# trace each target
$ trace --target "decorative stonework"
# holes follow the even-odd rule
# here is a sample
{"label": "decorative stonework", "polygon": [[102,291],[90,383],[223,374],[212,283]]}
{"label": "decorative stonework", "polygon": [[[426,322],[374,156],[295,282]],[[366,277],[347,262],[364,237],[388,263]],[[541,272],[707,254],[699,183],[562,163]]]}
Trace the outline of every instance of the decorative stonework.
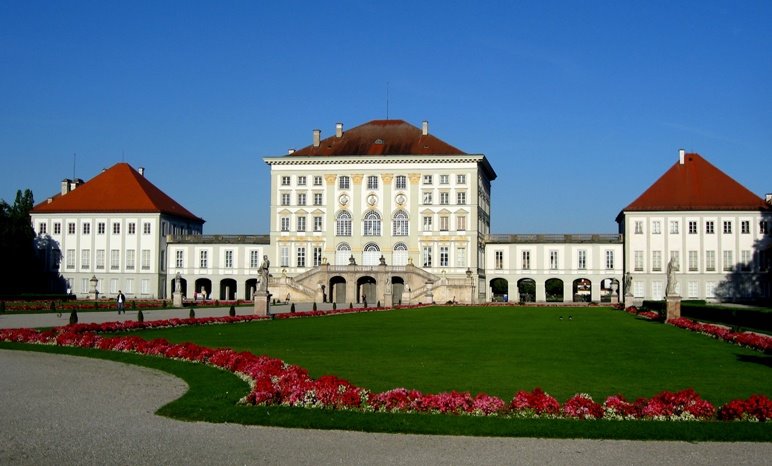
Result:
{"label": "decorative stonework", "polygon": [[337,178],[337,175],[335,174],[325,174],[324,177],[326,183],[331,185],[334,184]]}
{"label": "decorative stonework", "polygon": [[383,174],[382,177],[384,184],[389,184],[392,182],[394,174]]}
{"label": "decorative stonework", "polygon": [[408,174],[408,178],[411,184],[419,184],[421,177],[421,175],[416,173],[410,173],[412,174]]}
{"label": "decorative stonework", "polygon": [[351,175],[352,182],[356,185],[360,185],[362,182],[364,175],[362,174],[355,174]]}

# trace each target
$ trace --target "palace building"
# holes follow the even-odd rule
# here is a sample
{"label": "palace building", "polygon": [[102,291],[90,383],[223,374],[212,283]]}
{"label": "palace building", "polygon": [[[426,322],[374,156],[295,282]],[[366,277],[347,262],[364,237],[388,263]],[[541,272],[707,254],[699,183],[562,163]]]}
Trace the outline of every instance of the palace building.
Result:
{"label": "palace building", "polygon": [[[266,236],[203,235],[203,220],[179,205],[128,164],[117,164],[87,182],[63,180],[61,192],[34,207],[31,216],[42,249],[76,295],[87,297],[95,280],[100,293],[112,296],[120,289],[129,297],[169,298],[178,275],[187,299],[251,299],[256,288],[257,270],[265,254],[272,261],[269,289],[275,297],[301,302],[316,302],[404,304],[422,302],[476,303],[494,300],[571,302],[576,301],[615,302],[628,290],[637,299],[663,299],[666,267],[671,260],[676,269],[677,291],[686,299],[727,300],[769,299],[771,199],[761,199],[696,154],[679,153],[679,161],[618,215],[619,233],[593,234],[491,234],[491,186],[497,176],[484,154],[464,152],[430,133],[426,120],[418,127],[401,120],[375,120],[347,130],[338,122],[331,136],[323,139],[320,130],[313,130],[309,146],[263,159],[270,169],[270,230]],[[629,271],[632,290],[621,289],[622,277]]]}

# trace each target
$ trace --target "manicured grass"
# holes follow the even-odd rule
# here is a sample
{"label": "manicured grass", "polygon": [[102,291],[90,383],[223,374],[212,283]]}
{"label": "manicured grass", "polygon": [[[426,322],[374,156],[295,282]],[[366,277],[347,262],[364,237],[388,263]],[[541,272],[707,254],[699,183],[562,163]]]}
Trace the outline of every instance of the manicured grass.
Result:
{"label": "manicured grass", "polygon": [[247,384],[232,374],[208,366],[134,354],[75,348],[11,343],[0,343],[0,348],[68,354],[119,361],[162,370],[183,379],[191,388],[180,398],[159,409],[158,414],[178,419],[192,421],[224,422],[304,428],[358,430],[362,431],[485,436],[628,439],[702,441],[768,441],[772,436],[772,423],[756,423],[620,421],[591,421],[532,419],[510,419],[418,414],[361,413],[299,408],[239,406],[235,402],[249,390]]}
{"label": "manicured grass", "polygon": [[674,391],[691,388],[717,406],[732,399],[745,398],[754,393],[772,394],[771,356],[661,324],[641,320],[621,312],[603,308],[493,308],[438,307],[423,309],[336,316],[323,318],[265,321],[246,324],[180,328],[138,332],[144,338],[165,338],[173,342],[189,341],[209,347],[227,347],[256,354],[267,354],[307,368],[314,377],[332,373],[376,392],[403,386],[433,393],[452,390],[489,393],[510,401],[515,392],[540,387],[562,401],[579,392],[588,393],[601,403],[608,395],[620,393],[629,399],[652,396],[664,390]]}

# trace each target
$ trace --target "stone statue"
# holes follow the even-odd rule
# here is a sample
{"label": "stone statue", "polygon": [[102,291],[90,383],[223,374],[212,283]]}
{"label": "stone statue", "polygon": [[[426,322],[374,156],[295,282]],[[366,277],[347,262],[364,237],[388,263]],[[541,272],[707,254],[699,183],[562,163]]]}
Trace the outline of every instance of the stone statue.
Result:
{"label": "stone statue", "polygon": [[355,258],[354,258],[353,254],[352,254],[349,259],[349,265],[357,265],[356,262]]}
{"label": "stone statue", "polygon": [[632,276],[630,272],[626,272],[624,278],[624,293],[632,295],[632,287],[631,289],[632,281]]}
{"label": "stone statue", "polygon": [[383,266],[387,265],[386,264],[386,261],[383,255],[381,255],[379,259],[379,264]]}
{"label": "stone statue", "polygon": [[387,277],[385,285],[385,290],[386,294],[391,294],[392,290],[392,286],[391,279],[388,279]]}
{"label": "stone statue", "polygon": [[259,279],[258,282],[258,292],[267,292],[269,273],[270,262],[267,255],[263,255],[263,261],[258,270]]}
{"label": "stone statue", "polygon": [[177,272],[175,277],[174,288],[174,292],[176,293],[180,293],[181,291],[181,276],[179,272]]}
{"label": "stone statue", "polygon": [[676,286],[677,282],[675,278],[675,269],[674,258],[671,257],[670,261],[668,262],[667,269],[667,275],[666,296],[676,296]]}

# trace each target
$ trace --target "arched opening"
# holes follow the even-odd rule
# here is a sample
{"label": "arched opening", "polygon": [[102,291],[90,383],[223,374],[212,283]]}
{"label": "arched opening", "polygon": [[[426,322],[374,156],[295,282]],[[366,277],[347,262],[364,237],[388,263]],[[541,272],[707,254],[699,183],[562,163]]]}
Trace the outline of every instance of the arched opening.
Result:
{"label": "arched opening", "polygon": [[606,278],[601,281],[600,296],[600,302],[612,302],[612,294],[614,294],[618,300],[619,296],[619,283],[617,279],[611,278]]}
{"label": "arched opening", "polygon": [[592,302],[591,281],[585,278],[580,278],[573,281],[573,302]]}
{"label": "arched opening", "polygon": [[336,248],[335,261],[335,265],[345,265],[349,264],[349,260],[351,256],[351,248],[348,243],[340,243]]}
{"label": "arched opening", "polygon": [[378,299],[376,293],[376,280],[370,276],[362,276],[357,281],[357,303],[367,304],[367,306],[374,306]]}
{"label": "arched opening", "polygon": [[556,278],[546,280],[545,284],[546,302],[564,302],[563,280]]}
{"label": "arched opening", "polygon": [[380,249],[377,244],[373,243],[368,243],[364,246],[363,251],[362,264],[368,266],[378,265],[380,256]]}
{"label": "arched opening", "polygon": [[329,281],[329,297],[331,301],[340,304],[346,303],[346,281],[343,277],[339,276],[333,276]]}
{"label": "arched opening", "polygon": [[405,290],[405,286],[404,279],[398,276],[391,277],[392,287],[392,300],[393,304],[397,305],[401,305],[403,301],[402,297]]}
{"label": "arched opening", "polygon": [[257,287],[257,278],[254,278],[246,280],[244,290],[244,298],[247,300],[252,300],[254,292]]}
{"label": "arched opening", "polygon": [[495,302],[507,302],[509,298],[508,283],[507,279],[501,278],[495,278],[489,281],[489,285],[491,289],[491,300]]}
{"label": "arched opening", "polygon": [[363,230],[363,236],[381,236],[381,218],[377,211],[370,211],[365,214],[363,222],[364,229]]}
{"label": "arched opening", "polygon": [[[187,296],[187,280],[181,277],[180,280],[180,291],[182,296],[185,297]],[[173,294],[175,291],[176,281],[175,277],[173,277],[170,282],[171,282],[171,288]]]}
{"label": "arched opening", "polygon": [[336,217],[336,236],[351,236],[352,230],[352,219],[351,214],[347,211],[340,211]]}
{"label": "arched opening", "polygon": [[518,290],[518,298],[521,303],[530,302],[535,302],[536,289],[536,285],[535,280],[528,278],[525,278],[518,280],[517,284]]}
{"label": "arched opening", "polygon": [[392,236],[408,236],[409,232],[409,220],[407,212],[403,210],[399,210],[393,215],[392,232]]}
{"label": "arched opening", "polygon": [[228,300],[228,301],[236,299],[237,283],[235,279],[228,278],[220,281],[220,288],[219,299],[222,300]]}
{"label": "arched opening", "polygon": [[194,300],[205,300],[210,299],[212,288],[212,284],[210,279],[204,278],[200,278],[195,280],[195,289]]}
{"label": "arched opening", "polygon": [[405,243],[399,242],[394,245],[392,256],[392,262],[394,266],[403,266],[407,265],[408,261],[408,249]]}

